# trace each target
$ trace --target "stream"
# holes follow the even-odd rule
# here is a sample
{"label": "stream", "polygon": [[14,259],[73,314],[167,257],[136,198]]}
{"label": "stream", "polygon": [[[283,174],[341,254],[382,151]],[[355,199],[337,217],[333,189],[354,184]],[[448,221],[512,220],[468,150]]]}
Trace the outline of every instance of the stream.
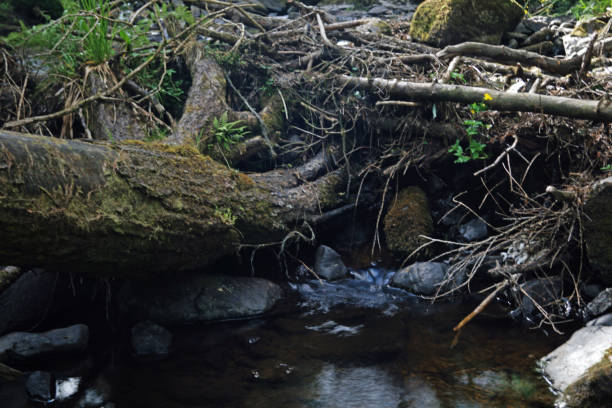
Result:
{"label": "stream", "polygon": [[54,406],[77,407],[182,408],[193,407],[278,408],[443,407],[472,408],[514,407],[552,407],[555,399],[543,378],[536,372],[535,361],[564,342],[565,337],[544,335],[541,331],[527,329],[501,314],[482,314],[465,328],[453,347],[454,333],[451,328],[475,307],[475,301],[439,302],[435,304],[386,285],[393,271],[373,267],[369,269],[351,272],[353,278],[331,283],[315,280],[287,287],[288,299],[270,316],[249,320],[224,322],[194,327],[174,328],[173,354],[165,360],[144,362],[133,358],[127,345],[118,340],[111,350],[102,351],[104,362],[97,374],[86,380],[76,377],[58,377],[58,400]]}

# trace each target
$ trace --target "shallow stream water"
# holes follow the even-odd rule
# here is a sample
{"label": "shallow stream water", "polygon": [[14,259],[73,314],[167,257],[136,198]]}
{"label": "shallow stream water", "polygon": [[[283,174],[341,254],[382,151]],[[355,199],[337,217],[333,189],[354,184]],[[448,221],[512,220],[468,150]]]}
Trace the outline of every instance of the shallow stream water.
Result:
{"label": "shallow stream water", "polygon": [[153,408],[187,407],[270,408],[336,408],[459,407],[463,408],[526,407],[552,407],[554,399],[545,382],[536,371],[536,360],[563,342],[563,337],[547,337],[541,332],[528,329],[501,316],[483,315],[471,322],[456,340],[452,327],[474,308],[475,302],[438,303],[433,304],[386,285],[391,271],[372,269],[353,272],[353,278],[335,283],[310,282],[292,286],[288,307],[273,316],[246,321],[227,322],[175,330],[174,351],[170,359],[154,362],[136,362],[126,351],[116,352],[104,372],[88,384],[82,384],[77,395],[62,405],[74,407],[89,406],[85,401],[113,401],[106,407]]}

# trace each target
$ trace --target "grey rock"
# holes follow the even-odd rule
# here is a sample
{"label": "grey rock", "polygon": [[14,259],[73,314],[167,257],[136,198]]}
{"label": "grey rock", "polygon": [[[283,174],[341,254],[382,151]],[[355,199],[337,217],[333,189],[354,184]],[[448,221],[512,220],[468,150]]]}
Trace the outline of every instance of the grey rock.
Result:
{"label": "grey rock", "polygon": [[533,301],[537,302],[541,306],[546,308],[546,306],[560,297],[562,293],[562,280],[557,276],[549,278],[533,279],[527,281],[521,285],[522,288],[529,296],[523,294],[520,298],[520,305],[510,314],[515,315],[521,314],[525,317],[531,318],[539,313],[538,309]]}
{"label": "grey rock", "polygon": [[594,366],[599,365],[607,358],[606,353],[612,346],[612,326],[587,326],[574,333],[568,341],[540,360],[539,364],[554,389],[562,393],[557,402],[559,406],[573,407],[600,406],[605,405],[592,405],[587,403],[590,399],[595,398],[604,401],[612,396],[612,388],[604,386],[609,382],[611,364],[607,363],[603,365],[604,370],[592,370]]}
{"label": "grey rock", "polygon": [[459,227],[459,233],[464,240],[468,242],[476,241],[484,238],[487,236],[488,232],[487,226],[485,222],[478,218],[471,220],[464,224]]}
{"label": "grey rock", "polygon": [[386,7],[379,5],[377,5],[368,10],[368,14],[375,16],[381,15],[386,13],[390,10]]}
{"label": "grey rock", "polygon": [[586,326],[612,326],[612,313],[607,313],[607,314],[600,316],[599,317],[592,320],[587,323]]}
{"label": "grey rock", "polygon": [[28,376],[25,386],[29,398],[38,402],[50,402],[54,400],[56,396],[56,386],[55,377],[52,373],[40,371],[35,371]]}
{"label": "grey rock", "polygon": [[344,264],[340,255],[336,251],[329,247],[321,244],[317,250],[315,256],[315,261],[314,270],[317,275],[327,280],[333,280],[342,278],[347,276],[348,269]]}
{"label": "grey rock", "polygon": [[592,301],[587,304],[586,309],[587,312],[590,317],[596,317],[608,312],[612,311],[612,288],[608,288],[600,292]]}
{"label": "grey rock", "polygon": [[0,338],[0,360],[3,357],[14,360],[21,360],[34,359],[51,355],[82,352],[87,348],[89,337],[89,331],[87,326],[82,324],[78,324],[69,327],[53,330],[43,333],[35,333],[17,332],[11,333]]}
{"label": "grey rock", "polygon": [[0,295],[0,335],[12,330],[28,326],[43,320],[53,299],[55,283],[57,278],[55,274],[46,272],[40,269],[36,269],[24,273],[4,291]]}
{"label": "grey rock", "polygon": [[17,279],[21,273],[21,268],[14,266],[0,266],[0,293],[7,287]]}
{"label": "grey rock", "polygon": [[256,3],[259,3],[265,7],[268,11],[273,12],[280,13],[286,10],[287,6],[287,1],[285,0],[256,0]]}
{"label": "grey rock", "polygon": [[[425,295],[433,295],[438,291],[440,284],[445,280],[448,269],[448,265],[443,263],[431,262],[417,262],[395,273],[391,279],[391,285],[408,290],[416,294]],[[454,281],[455,284],[461,283],[458,281]]]}
{"label": "grey rock", "polygon": [[281,298],[282,292],[279,286],[265,279],[257,278],[202,274],[189,274],[171,279],[153,280],[142,282],[130,282],[120,293],[120,305],[134,320],[151,320],[164,325],[187,324],[217,320],[244,318],[260,315],[269,310]]}
{"label": "grey rock", "polygon": [[138,322],[131,330],[131,342],[133,350],[137,356],[148,357],[159,357],[168,356],[172,342],[173,336],[167,329],[150,321]]}

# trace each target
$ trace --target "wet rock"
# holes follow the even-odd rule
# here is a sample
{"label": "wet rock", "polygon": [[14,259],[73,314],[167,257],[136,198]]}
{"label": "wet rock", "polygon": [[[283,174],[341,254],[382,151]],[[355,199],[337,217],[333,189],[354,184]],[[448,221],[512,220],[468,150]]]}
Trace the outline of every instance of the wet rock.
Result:
{"label": "wet rock", "polygon": [[612,313],[607,313],[607,314],[600,316],[597,318],[590,321],[585,325],[588,326],[612,326]]}
{"label": "wet rock", "polygon": [[18,278],[21,273],[21,268],[14,266],[0,266],[0,293]]}
{"label": "wet rock", "polygon": [[282,13],[283,12],[287,9],[287,1],[285,0],[256,0],[255,2],[260,4],[264,7],[270,12]]}
{"label": "wet rock", "polygon": [[87,347],[89,339],[89,331],[87,326],[82,324],[78,324],[69,327],[53,330],[43,333],[35,333],[17,332],[6,335],[0,338],[0,359],[5,358],[13,360],[19,360],[34,359],[51,355],[77,353],[84,351]]}
{"label": "wet rock", "polygon": [[388,8],[381,5],[377,5],[368,10],[368,14],[375,16],[381,15],[389,12],[390,11]]}
{"label": "wet rock", "polygon": [[459,234],[465,241],[470,242],[479,240],[483,239],[488,235],[488,231],[486,223],[480,219],[476,218],[471,220],[464,224],[459,227]]}
{"label": "wet rock", "polygon": [[342,260],[340,255],[336,251],[329,247],[321,244],[317,250],[315,256],[314,272],[320,277],[330,281],[346,277],[348,270]]}
{"label": "wet rock", "polygon": [[259,361],[257,364],[257,368],[251,370],[251,376],[253,380],[264,381],[272,383],[276,383],[286,381],[290,375],[294,372],[295,368],[291,365],[287,363],[273,359]]}
{"label": "wet rock", "polygon": [[584,211],[586,215],[584,224],[584,239],[586,243],[588,260],[592,268],[599,273],[602,282],[608,286],[612,286],[612,247],[609,243],[609,237],[612,236],[612,206],[609,204],[612,199],[612,176],[595,183],[586,203],[584,207]]}
{"label": "wet rock", "polygon": [[522,314],[523,317],[530,318],[538,315],[539,311],[533,301],[546,310],[550,310],[551,304],[561,297],[562,291],[562,281],[560,277],[554,276],[555,277],[528,280],[520,286],[529,296],[521,293],[519,296],[521,304],[510,314],[513,316],[517,316]]}
{"label": "wet rock", "polygon": [[540,360],[540,364],[543,369],[543,373],[548,377],[554,389],[562,393],[558,400],[558,406],[573,407],[600,407],[609,406],[612,401],[612,326],[587,326],[574,333],[568,341]]}
{"label": "wet rock", "polygon": [[[435,294],[439,289],[441,283],[445,280],[448,269],[448,265],[436,262],[417,262],[395,273],[391,279],[391,285],[408,290],[416,294],[429,296]],[[455,284],[461,283],[456,281]]]}
{"label": "wet rock", "polygon": [[596,317],[608,312],[612,311],[612,288],[608,288],[608,289],[601,291],[592,301],[587,304],[586,309],[587,312],[590,317]]}
{"label": "wet rock", "polygon": [[23,274],[3,292],[0,295],[0,335],[16,328],[20,328],[30,326],[43,320],[47,313],[50,305],[53,299],[55,284],[57,278],[55,274],[46,272],[40,269],[34,269]]}
{"label": "wet rock", "polygon": [[151,280],[143,282],[131,282],[120,292],[120,305],[134,320],[151,320],[166,325],[187,324],[215,320],[245,318],[259,315],[271,309],[274,304],[281,298],[282,292],[279,286],[265,279],[245,277],[235,277],[220,275],[196,274],[189,274],[174,278],[170,280]]}
{"label": "wet rock", "polygon": [[56,396],[56,386],[55,377],[52,373],[40,371],[35,371],[28,376],[25,386],[29,398],[38,402],[50,402],[54,400]]}
{"label": "wet rock", "polygon": [[424,192],[419,187],[413,186],[401,190],[393,202],[384,219],[384,230],[387,247],[392,251],[404,256],[408,255],[424,243],[423,239],[419,235],[431,236],[433,232],[433,224],[428,201]]}
{"label": "wet rock", "polygon": [[440,47],[467,41],[474,41],[495,44],[499,44],[504,32],[512,30],[524,15],[523,10],[514,2],[510,0],[483,0],[476,2],[469,0],[427,0],[419,5],[412,19],[409,33],[412,39]]}
{"label": "wet rock", "polygon": [[131,330],[131,341],[132,347],[136,355],[140,357],[163,357],[168,355],[172,343],[173,335],[165,328],[150,321],[138,322]]}

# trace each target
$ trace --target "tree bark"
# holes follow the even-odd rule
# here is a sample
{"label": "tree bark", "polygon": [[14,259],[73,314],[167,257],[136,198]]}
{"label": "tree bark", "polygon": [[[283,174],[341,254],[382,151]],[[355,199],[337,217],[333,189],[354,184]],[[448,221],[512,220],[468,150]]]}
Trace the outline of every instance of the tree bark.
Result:
{"label": "tree bark", "polygon": [[339,82],[352,85],[359,88],[375,91],[384,90],[393,96],[411,100],[416,100],[458,102],[467,104],[484,101],[484,95],[488,94],[492,99],[485,101],[489,108],[501,111],[516,111],[540,113],[569,117],[579,119],[588,119],[596,121],[612,122],[612,105],[609,101],[585,100],[535,94],[502,92],[486,88],[434,83],[417,83],[395,80],[388,80],[377,78],[351,77],[346,75],[340,75],[336,77]]}
{"label": "tree bark", "polygon": [[346,188],[344,171],[335,170],[316,180],[308,181],[299,178],[300,168],[275,172],[275,177],[254,179],[220,164],[188,147],[130,141],[115,143],[87,143],[0,131],[0,263],[43,266],[48,268],[105,275],[134,276],[204,267],[225,255],[233,254],[242,243],[255,244],[281,240],[297,222],[346,204],[342,194]]}

